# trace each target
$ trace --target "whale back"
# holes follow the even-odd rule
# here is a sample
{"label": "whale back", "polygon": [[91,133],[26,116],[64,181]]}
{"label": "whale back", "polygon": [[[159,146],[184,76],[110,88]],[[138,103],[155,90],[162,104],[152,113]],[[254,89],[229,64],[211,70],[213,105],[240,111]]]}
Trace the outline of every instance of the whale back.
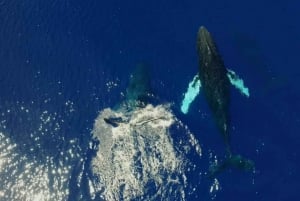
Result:
{"label": "whale back", "polygon": [[216,122],[218,128],[222,134],[224,138],[226,144],[229,148],[230,134],[229,136],[230,118],[229,114],[230,96],[230,82],[226,74],[227,72],[226,68],[220,55],[217,47],[210,33],[204,27],[200,27],[197,37],[197,47],[199,59],[199,75],[204,92],[206,98],[211,111]]}

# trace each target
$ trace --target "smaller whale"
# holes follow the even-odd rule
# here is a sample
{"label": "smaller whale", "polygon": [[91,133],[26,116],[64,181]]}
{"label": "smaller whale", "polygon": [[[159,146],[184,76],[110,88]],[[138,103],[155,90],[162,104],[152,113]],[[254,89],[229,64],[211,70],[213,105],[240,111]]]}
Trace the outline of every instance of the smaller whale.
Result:
{"label": "smaller whale", "polygon": [[124,102],[129,108],[133,107],[142,107],[146,104],[152,101],[153,97],[154,98],[151,87],[150,80],[149,72],[146,64],[142,63],[138,63],[134,71],[131,75],[130,77],[129,84],[126,90],[126,98]]}
{"label": "smaller whale", "polygon": [[[152,95],[152,90],[150,86],[150,79],[148,70],[147,66],[143,63],[139,63],[136,67],[132,74],[130,76],[128,87],[127,87],[124,101],[118,104],[113,109],[118,110],[126,108],[127,111],[130,111],[143,107],[150,102],[154,102],[155,98],[153,94]],[[117,127],[122,123],[128,123],[128,120],[121,118],[123,117],[119,117],[111,116],[113,117],[104,118],[105,123],[110,125],[113,127]]]}

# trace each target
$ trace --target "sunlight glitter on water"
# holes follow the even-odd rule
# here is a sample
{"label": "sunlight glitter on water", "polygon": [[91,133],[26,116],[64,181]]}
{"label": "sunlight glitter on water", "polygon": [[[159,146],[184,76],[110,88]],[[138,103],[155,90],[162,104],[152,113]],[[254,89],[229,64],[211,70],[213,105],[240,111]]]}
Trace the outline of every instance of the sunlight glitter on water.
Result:
{"label": "sunlight glitter on water", "polygon": [[60,200],[65,200],[69,194],[68,187],[68,181],[70,174],[71,167],[61,167],[55,164],[52,157],[47,157],[47,164],[42,165],[35,161],[29,161],[27,157],[18,153],[17,146],[16,144],[12,144],[9,139],[5,137],[3,133],[0,133],[0,141],[6,143],[2,143],[0,149],[0,175],[2,181],[0,187],[0,200],[37,200],[41,201]]}
{"label": "sunlight glitter on water", "polygon": [[[34,110],[34,102],[32,102],[33,108],[26,107],[20,102],[16,102],[17,107],[12,107],[12,109],[8,109],[1,113],[0,130],[0,200],[48,201],[57,200],[67,200],[69,195],[69,184],[72,171],[72,167],[73,161],[80,159],[81,148],[77,139],[68,139],[68,142],[65,136],[61,134],[64,124],[64,120],[62,116],[56,112],[50,112],[47,110]],[[71,101],[67,101],[65,107],[67,111],[65,115],[68,115],[74,111]],[[16,131],[15,127],[11,128],[6,125],[16,125],[19,129]],[[27,130],[20,134],[24,129]]]}

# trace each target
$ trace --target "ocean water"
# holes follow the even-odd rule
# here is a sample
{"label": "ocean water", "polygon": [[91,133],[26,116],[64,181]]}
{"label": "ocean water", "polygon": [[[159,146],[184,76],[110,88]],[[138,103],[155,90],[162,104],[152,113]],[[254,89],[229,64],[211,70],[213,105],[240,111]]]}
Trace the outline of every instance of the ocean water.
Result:
{"label": "ocean water", "polygon": [[[30,0],[16,1],[0,0],[0,197],[0,201],[21,200],[187,200],[267,200],[298,200],[299,139],[300,113],[299,67],[298,56],[300,44],[299,5],[298,1],[187,1],[100,1],[56,0],[52,1]],[[196,32],[202,24],[212,33],[226,66],[241,77],[251,93],[248,99],[233,88],[231,96],[231,138],[233,151],[255,161],[255,171],[247,172],[234,169],[227,170],[213,178],[207,178],[209,165],[224,158],[224,143],[216,127],[201,91],[191,105],[187,114],[180,113],[180,105],[189,83],[198,71],[198,60],[196,52]],[[154,106],[148,105],[148,110],[125,111],[116,108],[124,99],[131,74],[139,63],[145,64],[150,72],[151,89],[157,99]],[[105,111],[122,118],[120,126],[107,128],[103,121]]]}

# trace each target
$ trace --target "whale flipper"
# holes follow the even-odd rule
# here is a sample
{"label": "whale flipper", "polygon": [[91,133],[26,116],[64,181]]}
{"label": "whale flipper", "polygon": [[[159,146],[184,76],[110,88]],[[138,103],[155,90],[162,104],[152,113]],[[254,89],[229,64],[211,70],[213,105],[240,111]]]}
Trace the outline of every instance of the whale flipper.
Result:
{"label": "whale flipper", "polygon": [[234,87],[240,91],[240,93],[248,98],[249,98],[250,94],[249,92],[249,88],[244,85],[244,83],[243,79],[240,78],[233,70],[229,69],[227,69],[227,77],[229,78],[230,82]]}
{"label": "whale flipper", "polygon": [[[190,81],[186,93],[184,93],[184,97],[181,103],[181,112],[185,114],[187,114],[189,110],[189,108],[192,103],[199,94],[201,90],[201,82],[199,76],[199,74],[197,74],[192,78],[194,79]],[[227,68],[227,74],[226,74],[231,84],[243,95],[248,98],[249,98],[250,94],[249,89],[247,86],[245,86],[243,79],[242,79],[231,69]]]}
{"label": "whale flipper", "polygon": [[200,91],[201,86],[201,82],[198,74],[196,74],[193,79],[189,84],[187,91],[184,95],[184,99],[182,101],[181,105],[181,109],[182,113],[187,114],[189,110],[189,108],[191,104],[195,99],[198,95]]}
{"label": "whale flipper", "polygon": [[[201,82],[198,74],[197,73],[189,83],[187,90],[184,94],[184,97],[181,103],[181,111],[183,114],[187,114],[190,106],[196,98],[200,93],[201,89]],[[227,68],[227,77],[228,77],[231,84],[233,86],[244,96],[248,98],[250,97],[249,87],[245,86],[243,79],[242,79],[232,70]]]}

